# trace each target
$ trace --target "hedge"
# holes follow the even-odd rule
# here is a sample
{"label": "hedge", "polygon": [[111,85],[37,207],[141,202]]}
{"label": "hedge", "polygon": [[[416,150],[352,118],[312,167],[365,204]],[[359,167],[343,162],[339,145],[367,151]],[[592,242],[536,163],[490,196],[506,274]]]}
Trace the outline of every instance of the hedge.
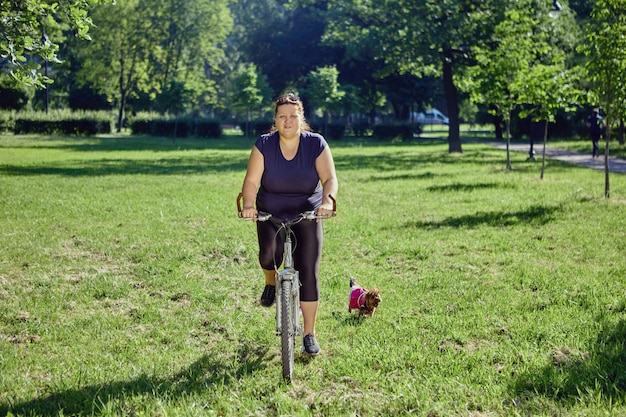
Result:
{"label": "hedge", "polygon": [[400,140],[409,140],[413,138],[413,134],[415,127],[410,124],[406,123],[385,123],[372,126],[373,132],[373,136],[378,139],[387,141]]}
{"label": "hedge", "polygon": [[72,117],[60,119],[53,118],[49,119],[41,118],[41,116],[32,117],[26,116],[18,116],[15,120],[13,130],[15,134],[57,134],[89,136],[99,134],[107,134],[112,132],[110,119],[105,120],[101,118],[81,117],[76,118]]}
{"label": "hedge", "polygon": [[130,128],[133,135],[148,135],[166,137],[178,137],[183,138],[191,136],[196,136],[202,138],[217,138],[221,137],[222,133],[221,123],[216,120],[197,118],[175,118],[159,117],[152,115],[144,115],[142,116],[134,117],[129,123]]}

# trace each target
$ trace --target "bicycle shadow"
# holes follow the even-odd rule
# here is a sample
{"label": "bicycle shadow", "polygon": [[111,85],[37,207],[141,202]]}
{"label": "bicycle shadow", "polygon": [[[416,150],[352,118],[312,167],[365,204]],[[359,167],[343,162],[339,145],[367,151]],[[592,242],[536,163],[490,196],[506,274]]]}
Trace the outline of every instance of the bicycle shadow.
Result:
{"label": "bicycle shadow", "polygon": [[134,379],[85,386],[80,388],[73,388],[51,393],[46,396],[14,404],[0,404],[0,415],[6,415],[10,412],[19,415],[56,416],[61,415],[98,415],[100,407],[105,407],[109,403],[131,397],[146,395],[172,398],[204,391],[215,385],[228,385],[240,378],[265,368],[268,348],[260,348],[250,345],[244,345],[236,354],[239,364],[236,368],[225,364],[223,356],[215,354],[205,354],[188,367],[169,377],[156,377],[143,374]]}

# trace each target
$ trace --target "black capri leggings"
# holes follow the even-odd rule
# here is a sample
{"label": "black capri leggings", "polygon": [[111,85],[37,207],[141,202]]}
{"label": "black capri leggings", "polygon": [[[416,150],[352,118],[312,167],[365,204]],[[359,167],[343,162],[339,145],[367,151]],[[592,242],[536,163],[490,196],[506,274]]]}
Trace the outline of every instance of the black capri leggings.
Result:
{"label": "black capri leggings", "polygon": [[[303,220],[291,227],[293,233],[292,238],[294,267],[298,270],[301,283],[300,296],[300,301],[318,301],[320,293],[319,284],[319,268],[323,243],[323,222],[317,222],[313,220]],[[279,226],[270,221],[257,222],[257,227],[259,246],[259,261],[262,268],[268,270],[274,270],[280,267],[283,258],[285,234],[284,228],[277,234]]]}

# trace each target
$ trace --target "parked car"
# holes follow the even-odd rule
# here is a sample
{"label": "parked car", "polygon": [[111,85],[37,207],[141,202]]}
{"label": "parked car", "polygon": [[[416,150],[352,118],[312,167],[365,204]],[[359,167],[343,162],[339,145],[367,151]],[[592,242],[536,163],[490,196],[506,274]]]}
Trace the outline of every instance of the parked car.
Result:
{"label": "parked car", "polygon": [[449,118],[447,117],[437,109],[432,109],[422,113],[411,113],[411,119],[421,125],[427,125],[440,124],[449,125]]}

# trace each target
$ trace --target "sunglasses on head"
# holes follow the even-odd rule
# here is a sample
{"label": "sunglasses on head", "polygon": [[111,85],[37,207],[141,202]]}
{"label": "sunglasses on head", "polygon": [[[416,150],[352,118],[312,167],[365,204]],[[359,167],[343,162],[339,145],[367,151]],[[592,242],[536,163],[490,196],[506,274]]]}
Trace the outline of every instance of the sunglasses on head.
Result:
{"label": "sunglasses on head", "polygon": [[297,96],[291,93],[279,97],[276,101],[276,105],[289,104],[297,104],[300,102],[300,98]]}

